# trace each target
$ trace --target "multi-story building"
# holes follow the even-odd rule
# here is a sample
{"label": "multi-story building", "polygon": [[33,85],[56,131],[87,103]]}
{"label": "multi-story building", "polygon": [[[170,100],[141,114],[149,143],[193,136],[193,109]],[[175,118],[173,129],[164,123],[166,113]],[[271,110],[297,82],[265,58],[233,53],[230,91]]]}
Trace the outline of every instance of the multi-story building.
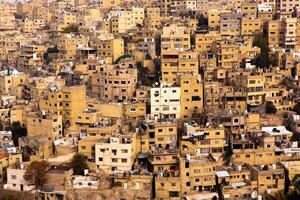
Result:
{"label": "multi-story building", "polygon": [[212,192],[216,191],[216,178],[215,180],[217,162],[212,158],[210,157],[206,157],[192,156],[188,155],[184,158],[180,158],[180,169],[181,181],[180,179],[181,187],[181,195],[189,195],[198,193],[204,191],[208,192]]}
{"label": "multi-story building", "polygon": [[274,163],[271,165],[255,165],[251,167],[251,181],[255,181],[257,189],[258,194],[262,194],[262,195],[266,192],[273,194],[279,191],[284,189],[285,176],[284,167],[280,164]]}
{"label": "multi-story building", "polygon": [[221,36],[218,32],[212,31],[211,31],[207,33],[197,33],[195,37],[195,50],[200,53],[207,53],[212,51],[212,49],[214,42],[219,41],[221,40]]}
{"label": "multi-story building", "polygon": [[298,50],[300,47],[300,37],[298,29],[299,29],[300,24],[298,19],[296,18],[288,18],[284,19],[280,19],[274,20],[269,21],[268,26],[268,36],[269,48],[276,48],[280,47],[288,49]]}
{"label": "multi-story building", "polygon": [[30,113],[26,114],[27,120],[26,126],[27,124],[28,137],[46,137],[55,140],[62,137],[63,135],[63,129],[62,116],[57,114],[49,113],[48,113],[44,111],[40,111],[42,112],[34,113]]}
{"label": "multi-story building", "polygon": [[189,124],[190,122],[184,124],[184,133],[182,136],[180,143],[181,153],[182,155],[186,155],[203,156],[212,155],[217,157],[222,155],[224,150],[225,145],[226,147],[225,140],[225,132],[223,127],[218,128],[214,127],[202,127],[194,123],[193,125]]}
{"label": "multi-story building", "polygon": [[21,47],[21,50],[20,55],[18,59],[18,68],[19,70],[24,72],[29,73],[37,69],[37,68],[42,66],[44,57],[43,59],[44,54],[46,51],[47,50],[46,45],[40,44],[32,44],[28,45],[25,45]]}
{"label": "multi-story building", "polygon": [[92,95],[99,98],[100,100],[109,101],[117,101],[119,100],[124,101],[129,100],[133,98],[136,87],[137,81],[137,68],[133,64],[129,63],[121,63],[123,64],[111,65],[102,65],[97,73],[92,75]]}
{"label": "multi-story building", "polygon": [[19,72],[16,70],[12,70],[8,69],[1,72],[0,73],[0,86],[1,84],[0,90],[0,94],[4,95],[5,94],[9,94],[13,88],[18,86],[21,84],[25,84],[27,81],[27,76],[25,73]]}
{"label": "multi-story building", "polygon": [[188,74],[181,74],[180,77],[180,84],[181,94],[180,98],[181,108],[181,117],[185,119],[191,119],[201,113],[202,113],[203,109],[203,99],[204,101],[203,94],[203,83],[200,75]]}
{"label": "multi-story building", "polygon": [[108,38],[95,39],[94,45],[90,45],[93,46],[95,46],[97,51],[97,56],[101,59],[106,61],[111,64],[117,60],[120,57],[124,55],[124,43],[123,39],[115,38]]}
{"label": "multi-story building", "polygon": [[59,85],[55,85],[49,87],[45,92],[43,96],[39,101],[39,108],[44,111],[49,111],[58,114],[62,115],[63,124],[65,128],[70,128],[70,130],[76,129],[76,121],[78,113],[86,108],[86,90],[85,86],[71,86],[71,87]]}
{"label": "multi-story building", "polygon": [[99,141],[95,146],[95,160],[98,170],[103,170],[107,172],[120,171],[127,171],[131,170],[135,160],[136,156],[136,134],[133,133],[128,135],[124,135],[112,136],[109,140],[105,139]]}
{"label": "multi-story building", "polygon": [[161,48],[162,50],[173,49],[179,49],[188,50],[191,48],[191,44],[190,35],[187,30],[186,27],[181,27],[171,26],[169,27],[164,27],[163,30],[161,37]]}
{"label": "multi-story building", "polygon": [[222,36],[236,36],[240,35],[241,24],[240,22],[242,18],[242,14],[240,13],[236,13],[224,12],[220,14],[220,32]]}
{"label": "multi-story building", "polygon": [[59,52],[59,58],[63,59],[66,61],[70,60],[74,60],[76,59],[77,51],[78,48],[87,47],[88,47],[88,39],[81,35],[66,34],[61,36],[57,39],[57,49]]}
{"label": "multi-story building", "polygon": [[208,10],[208,26],[210,31],[218,31],[220,28],[220,10],[216,9],[212,9]]}
{"label": "multi-story building", "polygon": [[180,87],[168,87],[167,85],[161,84],[160,86],[155,88],[151,88],[151,115],[155,117],[172,118],[180,118],[181,114],[180,95],[181,95],[180,91]]}
{"label": "multi-story building", "polygon": [[116,8],[110,11],[111,31],[113,33],[125,33],[132,29],[136,28],[137,24],[142,25],[145,17],[144,8],[141,8],[133,7],[131,8],[126,9],[122,8]]}
{"label": "multi-story building", "polygon": [[243,18],[249,18],[247,19],[251,18],[249,19],[253,18],[256,18],[257,14],[257,4],[253,2],[254,3],[250,2],[244,2],[243,4],[242,2],[241,10],[243,14]]}
{"label": "multi-story building", "polygon": [[176,146],[177,140],[177,124],[171,121],[146,121],[146,123],[142,125],[139,129],[139,134],[137,138],[138,142],[137,146],[139,147],[138,152],[144,153],[148,153],[150,149],[154,148],[155,146],[159,146],[163,148],[167,148],[169,146]]}
{"label": "multi-story building", "polygon": [[198,74],[198,65],[199,61],[198,60],[198,56],[197,52],[191,51],[186,51],[178,50],[172,49],[174,50],[163,50],[161,54],[161,61],[162,81],[168,84],[172,84],[180,82],[179,81],[179,75],[189,73]]}
{"label": "multi-story building", "polygon": [[34,189],[35,187],[33,184],[29,183],[24,179],[24,174],[25,176],[26,169],[23,164],[19,164],[19,166],[17,167],[8,168],[7,171],[7,182],[4,186],[4,189],[14,190],[15,191],[30,191]]}

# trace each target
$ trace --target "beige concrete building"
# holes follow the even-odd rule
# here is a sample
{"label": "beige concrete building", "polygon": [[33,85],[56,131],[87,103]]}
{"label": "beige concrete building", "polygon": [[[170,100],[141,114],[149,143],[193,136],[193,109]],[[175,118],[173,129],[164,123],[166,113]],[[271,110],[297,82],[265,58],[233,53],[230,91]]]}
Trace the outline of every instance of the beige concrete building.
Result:
{"label": "beige concrete building", "polygon": [[127,64],[123,63],[124,64],[110,65],[102,65],[97,73],[92,75],[92,94],[93,96],[105,101],[111,101],[124,100],[122,101],[130,100],[133,96],[136,88],[137,80],[137,70],[135,66],[131,64]]}
{"label": "beige concrete building", "polygon": [[127,135],[112,136],[109,140],[101,140],[96,144],[95,149],[95,160],[98,170],[103,170],[109,173],[116,171],[126,171],[131,170],[133,164],[136,157],[136,134],[131,134]]}

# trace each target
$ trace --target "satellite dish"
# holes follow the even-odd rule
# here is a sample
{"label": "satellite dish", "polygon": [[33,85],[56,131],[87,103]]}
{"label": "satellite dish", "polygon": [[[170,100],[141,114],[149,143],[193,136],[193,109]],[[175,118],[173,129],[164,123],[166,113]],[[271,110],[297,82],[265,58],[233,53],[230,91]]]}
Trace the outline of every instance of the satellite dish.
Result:
{"label": "satellite dish", "polygon": [[254,199],[256,199],[258,195],[257,191],[253,191],[251,194],[251,198]]}

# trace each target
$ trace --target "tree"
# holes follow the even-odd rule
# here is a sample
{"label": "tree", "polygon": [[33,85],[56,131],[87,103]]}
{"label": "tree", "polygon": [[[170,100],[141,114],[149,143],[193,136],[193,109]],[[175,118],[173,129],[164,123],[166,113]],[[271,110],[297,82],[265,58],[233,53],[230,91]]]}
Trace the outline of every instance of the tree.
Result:
{"label": "tree", "polygon": [[198,25],[199,29],[206,30],[208,29],[208,19],[206,18],[201,14],[202,15],[198,15],[197,18],[198,22],[197,27]]}
{"label": "tree", "polygon": [[275,193],[276,194],[268,194],[266,197],[267,200],[292,200],[299,199],[300,197],[300,193],[296,190],[294,189],[287,193],[284,193],[284,191],[280,191]]}
{"label": "tree", "polygon": [[46,182],[46,174],[49,167],[49,163],[46,161],[34,161],[30,163],[27,168],[24,175],[24,179],[28,182],[35,185],[36,188],[41,189],[42,187]]}
{"label": "tree", "polygon": [[74,24],[72,24],[68,26],[63,29],[62,33],[78,33],[79,31],[78,26]]}
{"label": "tree", "polygon": [[299,102],[294,106],[293,110],[299,115],[300,115],[300,102]]}
{"label": "tree", "polygon": [[268,68],[270,66],[269,53],[268,42],[268,38],[265,36],[261,34],[259,34],[255,36],[253,43],[253,45],[259,47],[261,51],[260,53],[253,61],[256,66],[262,68]]}
{"label": "tree", "polygon": [[276,114],[277,110],[273,103],[274,102],[267,101],[266,104],[265,110],[267,114]]}
{"label": "tree", "polygon": [[59,49],[58,51],[57,46],[53,47],[50,47],[48,48],[46,53],[44,53],[43,57],[47,64],[49,64],[51,61],[51,57],[50,59],[49,54],[54,54],[59,52]]}
{"label": "tree", "polygon": [[74,174],[79,175],[84,175],[84,170],[88,168],[85,157],[81,154],[76,154],[72,159],[70,165],[73,169]]}
{"label": "tree", "polygon": [[131,56],[131,54],[127,54],[129,53],[125,54],[117,58],[114,62],[114,64],[118,64],[122,59],[130,58]]}
{"label": "tree", "polygon": [[16,198],[11,195],[5,195],[1,197],[0,200],[18,200]]}
{"label": "tree", "polygon": [[27,136],[27,129],[25,127],[21,126],[20,122],[13,122],[11,128],[13,140],[13,142],[15,146],[19,146],[18,141],[20,137],[24,137]]}

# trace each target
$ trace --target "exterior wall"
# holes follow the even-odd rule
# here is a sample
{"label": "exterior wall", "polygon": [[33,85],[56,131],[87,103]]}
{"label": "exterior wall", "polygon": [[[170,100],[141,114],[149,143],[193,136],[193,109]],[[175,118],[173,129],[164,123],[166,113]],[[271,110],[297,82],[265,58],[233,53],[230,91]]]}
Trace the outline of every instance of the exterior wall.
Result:
{"label": "exterior wall", "polygon": [[203,83],[200,76],[198,75],[190,75],[186,74],[188,75],[181,75],[180,78],[181,98],[180,97],[181,109],[181,116],[185,119],[187,119],[192,118],[193,114],[197,114],[202,113],[203,109]]}
{"label": "exterior wall", "polygon": [[124,101],[132,99],[136,88],[137,80],[137,70],[134,66],[116,65],[103,65],[98,73],[92,75],[92,93],[94,97],[98,97],[100,100],[107,101],[113,101],[122,100]]}
{"label": "exterior wall", "polygon": [[168,116],[176,118],[179,118],[181,110],[180,109],[180,88],[178,87],[165,87],[161,84],[160,88],[152,88],[151,91],[151,115],[159,117],[160,115],[164,116]]}
{"label": "exterior wall", "polygon": [[109,173],[113,172],[114,171],[126,171],[131,170],[134,161],[136,150],[136,142],[135,135],[131,136],[133,137],[111,137],[109,142],[107,143],[100,143],[96,144],[95,149],[95,156],[97,168],[105,171]]}

